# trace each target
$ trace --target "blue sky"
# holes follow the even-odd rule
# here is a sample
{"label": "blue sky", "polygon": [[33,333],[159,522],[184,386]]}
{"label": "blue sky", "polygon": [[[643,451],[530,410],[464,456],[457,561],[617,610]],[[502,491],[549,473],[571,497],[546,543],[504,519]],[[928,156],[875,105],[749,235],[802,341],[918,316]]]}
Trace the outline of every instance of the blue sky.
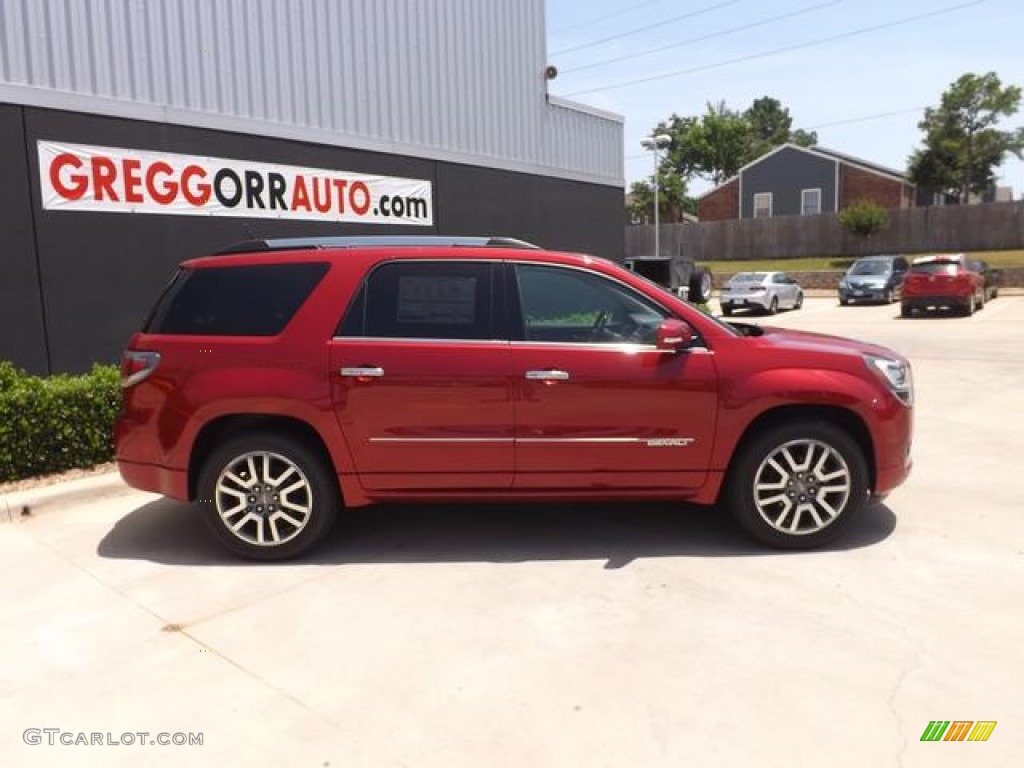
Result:
{"label": "blue sky", "polygon": [[[938,104],[942,92],[963,73],[995,71],[1005,84],[1024,86],[1024,0],[647,0],[547,0],[548,59],[561,73],[549,86],[552,93],[625,115],[626,184],[651,174],[653,159],[638,143],[658,121],[675,112],[681,115],[699,114],[707,102],[725,100],[730,107],[744,109],[758,96],[772,95],[789,108],[796,128],[815,128],[821,145],[901,170],[923,136],[917,127],[923,107]],[[781,53],[728,64],[722,62],[830,38],[944,10],[948,12]],[[1000,168],[1001,183],[1013,186],[1015,199],[1024,195],[1024,163],[1012,157]],[[610,86],[701,66],[707,69],[616,88]],[[1024,125],[1024,109],[1000,125],[1004,128]],[[717,33],[789,14],[786,18],[726,34]],[[620,56],[624,60],[590,67]],[[697,184],[690,191],[699,193],[707,186]],[[704,36],[708,39],[675,45]]]}

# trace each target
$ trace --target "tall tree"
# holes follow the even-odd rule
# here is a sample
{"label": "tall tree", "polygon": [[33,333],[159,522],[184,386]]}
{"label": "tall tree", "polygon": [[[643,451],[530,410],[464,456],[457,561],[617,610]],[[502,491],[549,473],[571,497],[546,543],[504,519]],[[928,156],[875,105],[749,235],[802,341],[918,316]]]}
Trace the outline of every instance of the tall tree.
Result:
{"label": "tall tree", "polygon": [[982,193],[994,183],[995,171],[1008,153],[1020,158],[1024,152],[1024,128],[1013,130],[1000,130],[995,127],[1001,118],[1015,115],[1021,102],[1021,88],[1012,85],[1004,86],[993,71],[980,76],[970,73],[964,74],[943,93],[939,107],[926,109],[924,117],[917,127],[925,133],[924,146],[914,152],[909,161],[909,176],[916,184],[939,191],[956,192],[962,203],[968,202],[970,193]]}
{"label": "tall tree", "polygon": [[755,100],[749,108],[742,115],[749,128],[749,141],[743,165],[749,163],[778,146],[787,143],[792,143],[802,146],[811,146],[817,143],[817,135],[814,131],[792,130],[792,119],[788,108],[784,108],[779,100],[766,96]]}

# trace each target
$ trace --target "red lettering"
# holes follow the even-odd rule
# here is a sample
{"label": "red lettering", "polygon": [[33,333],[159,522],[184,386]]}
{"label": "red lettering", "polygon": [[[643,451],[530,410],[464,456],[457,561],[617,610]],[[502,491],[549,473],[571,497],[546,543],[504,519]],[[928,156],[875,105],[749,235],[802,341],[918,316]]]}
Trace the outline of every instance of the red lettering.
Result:
{"label": "red lettering", "polygon": [[333,183],[336,192],[338,203],[338,210],[339,214],[345,214],[345,194],[348,183],[347,179],[334,179]]}
{"label": "red lettering", "polygon": [[50,165],[49,176],[52,187],[62,197],[68,200],[78,200],[83,196],[88,187],[88,177],[83,174],[72,173],[67,176],[71,186],[65,185],[60,175],[62,170],[66,167],[78,169],[82,167],[82,161],[76,156],[69,153],[61,153],[54,158]]}
{"label": "red lettering", "polygon": [[113,185],[117,175],[116,167],[111,158],[96,156],[91,158],[91,163],[94,199],[100,201],[104,199],[104,193],[108,194],[112,201],[120,202]]}
{"label": "red lettering", "polygon": [[168,176],[173,173],[173,168],[165,162],[157,161],[148,167],[145,178],[146,189],[150,197],[156,202],[163,205],[171,204],[178,193],[179,188],[177,182],[170,180],[166,180],[161,187],[157,187],[157,182],[156,178],[158,174]]}
{"label": "red lettering", "polygon": [[141,164],[139,160],[133,159],[123,159],[122,166],[124,178],[124,197],[126,202],[133,203],[143,203],[144,199],[139,189],[142,183],[142,178],[140,172]]}
{"label": "red lettering", "polygon": [[307,211],[311,211],[311,207],[304,177],[301,175],[296,175],[294,182],[294,187],[290,209],[294,211],[303,208]]}
{"label": "red lettering", "polygon": [[[369,209],[371,204],[371,196],[367,186],[363,181],[356,181],[351,186],[349,192],[349,203],[354,212],[358,215],[365,215]],[[362,196],[362,202],[357,202],[357,193]]]}
{"label": "red lettering", "polygon": [[207,174],[204,168],[191,164],[183,169],[181,176],[181,191],[186,200],[192,205],[198,207],[204,205],[210,198],[212,190],[210,184],[205,182],[199,182],[190,187],[190,182],[194,177],[205,179]]}
{"label": "red lettering", "polygon": [[[314,178],[312,181],[314,206],[320,213],[327,213],[331,206],[331,180],[328,178]],[[321,186],[318,182],[323,182],[323,198],[321,201]]]}

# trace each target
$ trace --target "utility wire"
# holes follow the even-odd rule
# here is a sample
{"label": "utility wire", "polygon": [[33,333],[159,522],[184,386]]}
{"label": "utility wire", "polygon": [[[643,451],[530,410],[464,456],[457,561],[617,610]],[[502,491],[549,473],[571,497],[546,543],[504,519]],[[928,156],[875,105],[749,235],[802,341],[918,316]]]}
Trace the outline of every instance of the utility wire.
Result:
{"label": "utility wire", "polygon": [[632,4],[625,8],[609,13],[603,15],[582,23],[559,28],[551,31],[552,34],[559,34],[595,25],[604,21],[620,16],[628,14],[632,14],[643,8],[663,2],[663,0],[647,0],[649,1],[636,4]]}
{"label": "utility wire", "polygon": [[684,14],[655,23],[635,28],[596,40],[553,52],[550,56],[556,56],[601,45],[609,42],[661,27],[673,23],[711,12],[737,3],[742,0],[729,0],[721,2]]}
{"label": "utility wire", "polygon": [[850,118],[809,126],[804,130],[815,130],[822,128],[851,124],[875,120],[893,116],[897,116],[925,111],[926,107],[915,107],[917,108],[885,112],[876,113],[864,116]]}
{"label": "utility wire", "polygon": [[844,0],[830,0],[823,3],[750,23],[726,29],[636,53],[619,56],[575,67],[562,69],[562,74],[587,70],[610,64],[655,54],[670,49],[682,47],[731,34],[737,32],[762,26],[809,13],[844,2]]}
{"label": "utility wire", "polygon": [[973,0],[971,1],[904,18],[810,41],[701,66],[678,70],[658,75],[621,82],[605,86],[592,88],[567,94],[568,98],[598,92],[606,92],[631,86],[709,70],[729,65],[773,56],[792,51],[808,48],[902,25],[956,11],[965,8],[983,4],[987,0]]}

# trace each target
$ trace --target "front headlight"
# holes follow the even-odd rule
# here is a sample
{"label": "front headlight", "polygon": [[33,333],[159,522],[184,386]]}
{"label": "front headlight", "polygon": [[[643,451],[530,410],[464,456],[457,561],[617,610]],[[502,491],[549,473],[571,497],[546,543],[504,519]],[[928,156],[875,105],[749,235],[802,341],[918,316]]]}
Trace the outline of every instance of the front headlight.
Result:
{"label": "front headlight", "polygon": [[842,288],[848,288],[849,284],[849,283],[847,279],[848,278],[842,277],[838,285]]}
{"label": "front headlight", "polygon": [[908,406],[913,405],[913,381],[911,368],[909,363],[888,358],[865,354],[864,359],[867,366],[881,378],[898,398]]}

